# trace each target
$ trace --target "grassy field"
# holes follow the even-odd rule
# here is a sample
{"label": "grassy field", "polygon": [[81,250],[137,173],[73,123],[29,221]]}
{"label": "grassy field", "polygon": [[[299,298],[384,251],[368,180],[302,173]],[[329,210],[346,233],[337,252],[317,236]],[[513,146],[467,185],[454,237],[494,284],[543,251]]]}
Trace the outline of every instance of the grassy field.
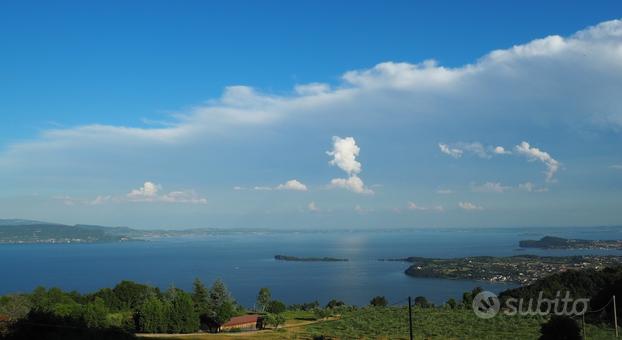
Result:
{"label": "grassy field", "polygon": [[[177,336],[168,336],[161,339],[204,339],[208,340],[229,339],[277,340],[286,339],[313,339],[319,336],[324,336],[330,339],[408,339],[408,313],[407,308],[365,308],[354,311],[344,312],[339,319],[313,322],[313,314],[306,312],[287,312],[288,321],[285,328],[276,331],[270,330],[248,333],[226,334],[212,334]],[[415,308],[413,321],[414,338],[421,339],[538,339],[540,326],[545,320],[538,316],[532,317],[500,316],[487,320],[477,318],[470,309],[465,310],[435,309],[421,309]],[[614,339],[613,330],[589,325],[586,330],[589,339]]]}

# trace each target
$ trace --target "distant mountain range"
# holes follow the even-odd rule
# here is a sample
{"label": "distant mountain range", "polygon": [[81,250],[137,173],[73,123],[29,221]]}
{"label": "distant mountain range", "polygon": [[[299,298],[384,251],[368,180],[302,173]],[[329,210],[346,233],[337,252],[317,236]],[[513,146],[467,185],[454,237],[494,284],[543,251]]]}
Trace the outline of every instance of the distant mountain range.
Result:
{"label": "distant mountain range", "polygon": [[211,228],[202,228],[167,230],[145,230],[126,227],[114,227],[82,224],[70,225],[22,219],[0,219],[0,244],[66,243],[94,243],[140,241],[157,238],[197,236],[202,236],[229,233],[247,233],[272,232],[276,230],[249,228],[235,228],[231,229]]}

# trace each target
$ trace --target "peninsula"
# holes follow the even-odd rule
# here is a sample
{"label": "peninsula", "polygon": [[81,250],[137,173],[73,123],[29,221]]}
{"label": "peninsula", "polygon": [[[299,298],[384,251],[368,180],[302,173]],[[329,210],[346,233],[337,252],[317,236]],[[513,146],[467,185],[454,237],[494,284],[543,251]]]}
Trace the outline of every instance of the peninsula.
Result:
{"label": "peninsula", "polygon": [[539,279],[552,274],[571,270],[594,269],[601,269],[609,266],[613,267],[622,265],[622,256],[598,256],[594,255],[578,256],[546,257],[531,255],[521,255],[506,257],[483,256],[445,259],[417,257],[412,257],[401,259],[388,259],[392,261],[404,261],[412,264],[404,271],[408,276],[419,277],[474,280],[497,282],[517,283],[523,285],[528,285]]}
{"label": "peninsula", "polygon": [[622,249],[622,240],[595,240],[573,239],[567,239],[559,237],[549,236],[545,236],[538,240],[523,240],[519,241],[519,246],[522,248],[556,249]]}

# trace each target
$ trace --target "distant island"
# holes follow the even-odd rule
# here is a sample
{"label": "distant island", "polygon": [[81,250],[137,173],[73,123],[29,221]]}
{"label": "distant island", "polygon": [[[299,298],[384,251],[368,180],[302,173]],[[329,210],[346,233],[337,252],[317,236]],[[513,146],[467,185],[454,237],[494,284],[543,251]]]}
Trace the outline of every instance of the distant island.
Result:
{"label": "distant island", "polygon": [[538,240],[523,240],[519,241],[519,246],[522,248],[556,249],[622,249],[622,240],[595,240],[573,239],[567,239],[559,237],[549,236],[545,236]]}
{"label": "distant island", "polygon": [[349,261],[348,259],[328,257],[301,257],[282,255],[275,255],[274,258],[279,261],[286,261],[309,262],[345,262]]}
{"label": "distant island", "polygon": [[422,277],[452,279],[462,279],[498,282],[518,283],[524,285],[530,284],[539,279],[555,273],[564,272],[568,270],[599,269],[609,266],[622,266],[622,256],[598,256],[594,255],[578,256],[546,257],[531,255],[519,255],[507,257],[481,256],[445,259],[417,257],[411,257],[399,259],[385,259],[381,261],[403,261],[411,263],[410,267],[406,270],[404,274],[415,277]]}

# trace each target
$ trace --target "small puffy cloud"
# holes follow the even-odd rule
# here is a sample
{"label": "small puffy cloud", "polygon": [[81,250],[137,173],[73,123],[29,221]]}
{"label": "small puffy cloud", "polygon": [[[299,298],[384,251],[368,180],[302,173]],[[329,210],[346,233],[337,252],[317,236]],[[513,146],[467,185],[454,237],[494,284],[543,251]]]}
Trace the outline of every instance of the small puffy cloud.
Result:
{"label": "small puffy cloud", "polygon": [[487,182],[481,185],[477,185],[473,184],[471,189],[475,192],[492,193],[502,193],[512,188],[508,187],[510,186],[503,186],[501,183],[497,182]]}
{"label": "small puffy cloud", "polygon": [[276,188],[278,190],[285,190],[304,191],[308,191],[308,189],[306,185],[297,180],[293,179],[292,179],[283,184],[278,185]]}
{"label": "small puffy cloud", "polygon": [[260,191],[269,191],[273,190],[273,188],[268,186],[255,186],[254,185],[253,190]]}
{"label": "small puffy cloud", "polygon": [[546,165],[547,169],[545,173],[547,182],[551,182],[554,181],[554,176],[560,167],[560,163],[556,160],[550,156],[550,154],[535,147],[530,146],[528,142],[524,141],[515,147],[516,152],[520,155],[527,157],[529,161],[539,161]]}
{"label": "small puffy cloud", "polygon": [[192,190],[188,190],[186,191],[176,191],[170,192],[165,194],[160,197],[160,201],[164,202],[173,203],[179,203],[202,204],[207,204],[207,199],[199,196],[197,193]]}
{"label": "small puffy cloud", "polygon": [[[481,158],[491,158],[491,156],[488,152],[486,147],[482,144],[478,142],[459,142],[452,144],[447,144],[439,143],[438,145],[441,152],[455,158],[459,158],[465,154],[472,154],[477,156]],[[490,146],[489,149],[493,149]]]}
{"label": "small puffy cloud", "polygon": [[458,205],[461,209],[468,211],[474,211],[483,210],[483,207],[477,205],[470,202],[459,202]]}
{"label": "small puffy cloud", "polygon": [[241,186],[234,186],[233,189],[235,191],[240,191],[245,190],[245,188]]}
{"label": "small puffy cloud", "polygon": [[108,195],[104,196],[100,195],[88,203],[91,205],[97,205],[104,204],[112,200],[112,196]]}
{"label": "small puffy cloud", "polygon": [[505,148],[501,146],[497,146],[492,149],[492,150],[494,154],[503,155],[511,154],[511,152],[505,149]]}
{"label": "small puffy cloud", "polygon": [[429,211],[442,212],[444,211],[444,207],[440,205],[429,207],[421,206],[413,202],[408,202],[407,204],[407,208],[408,210],[421,211]]}
{"label": "small puffy cloud", "polygon": [[131,190],[127,195],[127,197],[133,200],[149,200],[157,197],[157,194],[161,187],[150,181],[146,181],[141,188]]}
{"label": "small puffy cloud", "polygon": [[374,191],[366,187],[361,179],[357,175],[353,175],[348,178],[338,178],[332,179],[329,187],[334,188],[343,188],[358,194],[373,194]]}
{"label": "small puffy cloud", "polygon": [[349,175],[355,175],[361,172],[361,163],[355,159],[359,155],[360,149],[356,144],[356,142],[353,137],[341,138],[337,136],[333,136],[333,149],[326,153],[334,158],[329,163],[329,164],[338,166]]}
{"label": "small puffy cloud", "polygon": [[407,209],[412,210],[428,210],[428,208],[419,206],[416,203],[412,202],[408,202],[407,207]]}
{"label": "small puffy cloud", "polygon": [[370,212],[373,210],[366,208],[364,208],[359,205],[355,205],[354,210],[356,212],[360,214],[365,214]]}
{"label": "small puffy cloud", "polygon": [[447,189],[441,188],[436,191],[437,194],[446,195],[452,194],[454,193],[451,189]]}
{"label": "small puffy cloud", "polygon": [[455,158],[458,158],[462,156],[463,152],[461,149],[454,148],[450,148],[447,144],[439,143],[438,145],[441,152]]}
{"label": "small puffy cloud", "polygon": [[307,205],[307,209],[311,212],[319,212],[320,210],[319,208],[314,201],[312,201]]}
{"label": "small puffy cloud", "polygon": [[622,165],[615,164],[617,165],[611,165],[610,168],[617,170],[622,170]]}
{"label": "small puffy cloud", "polygon": [[177,203],[203,204],[207,204],[207,199],[198,195],[194,190],[174,191],[160,194],[162,187],[158,184],[146,180],[141,188],[131,190],[126,196],[127,200],[134,202],[154,202]]}
{"label": "small puffy cloud", "polygon": [[522,191],[531,192],[544,192],[548,191],[548,188],[544,187],[539,187],[534,184],[531,182],[526,182],[518,185],[518,189]]}

